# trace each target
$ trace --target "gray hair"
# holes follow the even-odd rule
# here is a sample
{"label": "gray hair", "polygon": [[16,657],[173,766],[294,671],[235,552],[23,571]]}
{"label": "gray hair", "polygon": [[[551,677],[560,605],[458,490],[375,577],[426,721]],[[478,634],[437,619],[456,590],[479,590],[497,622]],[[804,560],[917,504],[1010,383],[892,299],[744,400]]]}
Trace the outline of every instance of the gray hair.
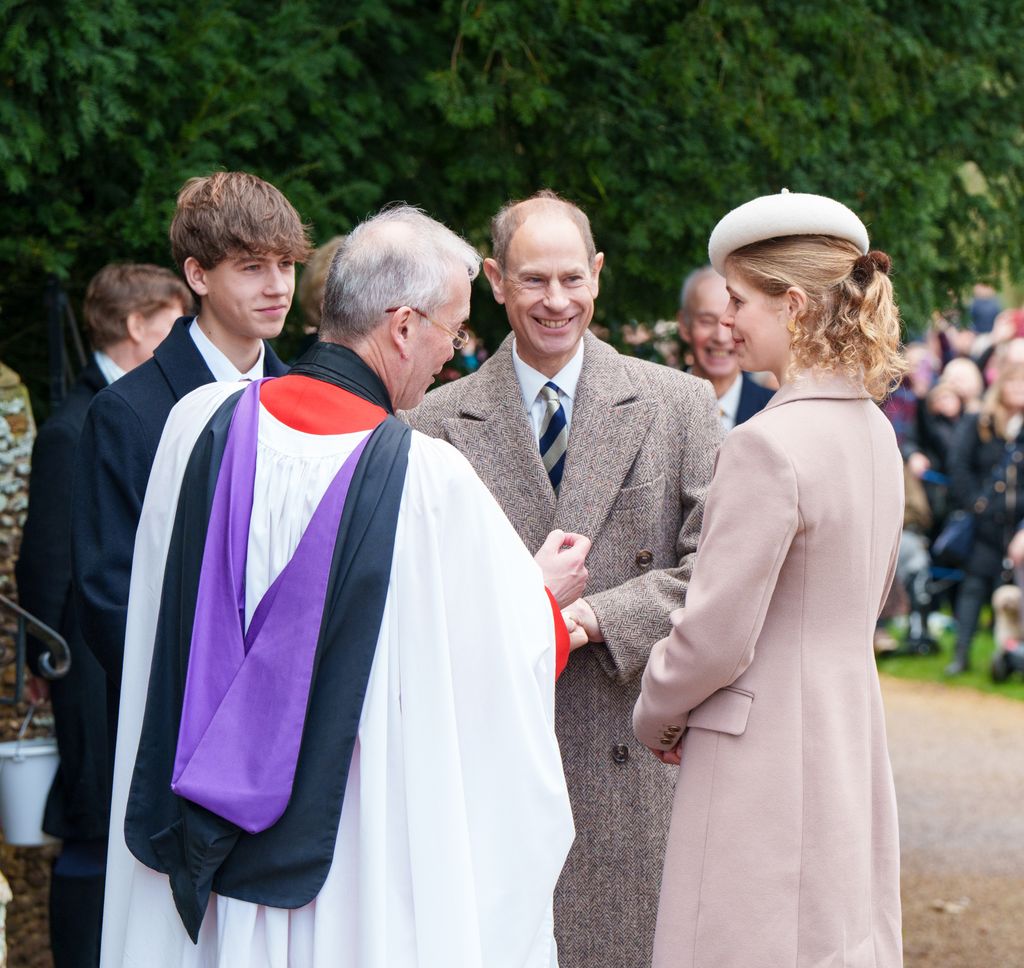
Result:
{"label": "gray hair", "polygon": [[716,271],[709,263],[690,272],[684,279],[680,292],[680,302],[679,307],[685,322],[689,325],[692,321],[691,303],[694,292],[699,284],[710,275],[717,275]]}
{"label": "gray hair", "polygon": [[465,271],[471,281],[478,274],[481,258],[474,248],[446,227],[412,206],[397,203],[359,224],[346,238],[333,258],[325,286],[319,338],[348,342],[363,338],[382,324],[386,309],[397,306],[409,306],[431,315],[451,299],[450,282],[453,272]]}

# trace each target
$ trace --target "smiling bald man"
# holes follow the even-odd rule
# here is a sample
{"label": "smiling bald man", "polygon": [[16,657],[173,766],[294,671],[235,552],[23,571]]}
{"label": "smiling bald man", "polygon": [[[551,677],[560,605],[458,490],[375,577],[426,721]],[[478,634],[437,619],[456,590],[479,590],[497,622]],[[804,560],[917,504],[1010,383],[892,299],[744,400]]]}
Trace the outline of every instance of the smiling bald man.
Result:
{"label": "smiling bald man", "polygon": [[714,396],[707,382],[669,368],[623,356],[588,332],[605,257],[596,248],[586,214],[576,206],[547,191],[505,206],[492,221],[493,255],[483,268],[497,303],[504,304],[512,332],[478,372],[434,391],[407,417],[414,428],[449,441],[469,459],[529,548],[537,550],[552,527],[590,536],[588,595],[565,611],[588,631],[589,640],[573,651],[556,691],[556,725],[578,834],[556,890],[555,925],[561,968],[647,968],[650,963],[660,877],[674,778],[672,771],[652,759],[631,735],[631,710],[651,646],[669,630],[669,612],[683,605],[715,454],[722,435]]}

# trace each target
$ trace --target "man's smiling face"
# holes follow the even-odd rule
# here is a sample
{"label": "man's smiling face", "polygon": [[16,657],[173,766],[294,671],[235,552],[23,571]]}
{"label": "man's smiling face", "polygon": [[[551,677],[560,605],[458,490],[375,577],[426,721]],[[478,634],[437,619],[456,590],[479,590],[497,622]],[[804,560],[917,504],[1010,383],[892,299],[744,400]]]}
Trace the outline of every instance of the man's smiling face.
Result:
{"label": "man's smiling face", "polygon": [[592,320],[603,254],[597,254],[592,265],[588,262],[586,247],[579,230],[570,218],[556,211],[542,210],[528,216],[513,235],[503,271],[491,260],[484,264],[496,301],[505,305],[510,325],[516,337],[516,350],[524,362],[548,376],[555,376],[574,355],[585,331]]}
{"label": "man's smiling face", "polygon": [[730,300],[724,279],[716,273],[708,273],[697,283],[689,300],[689,309],[685,335],[689,337],[694,359],[693,373],[721,385],[726,389],[739,372],[739,362],[736,355],[732,332],[719,322]]}

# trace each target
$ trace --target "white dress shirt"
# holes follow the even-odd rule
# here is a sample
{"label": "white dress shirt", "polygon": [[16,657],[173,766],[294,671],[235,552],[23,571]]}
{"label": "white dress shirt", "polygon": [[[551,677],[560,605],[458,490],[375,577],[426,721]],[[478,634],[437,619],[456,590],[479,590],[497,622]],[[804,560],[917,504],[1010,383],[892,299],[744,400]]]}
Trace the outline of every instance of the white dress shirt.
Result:
{"label": "white dress shirt", "polygon": [[740,372],[731,386],[718,400],[720,418],[724,431],[728,432],[735,426],[742,389],[743,376]]}
{"label": "white dress shirt", "polygon": [[93,354],[95,362],[106,380],[108,385],[114,382],[126,373],[117,363],[101,350],[95,350]]}
{"label": "white dress shirt", "polygon": [[265,345],[260,341],[258,358],[252,367],[244,373],[238,370],[220,349],[212,342],[199,325],[198,315],[189,326],[189,334],[217,382],[236,382],[242,380],[257,380],[264,376]]}
{"label": "white dress shirt", "polygon": [[548,377],[522,361],[517,352],[514,340],[512,348],[513,365],[534,434],[538,442],[546,411],[546,403],[539,395],[541,389],[548,381],[552,382],[558,387],[560,400],[565,414],[567,430],[571,424],[573,403],[582,367],[584,346],[581,338],[577,351],[569,362],[553,377]]}

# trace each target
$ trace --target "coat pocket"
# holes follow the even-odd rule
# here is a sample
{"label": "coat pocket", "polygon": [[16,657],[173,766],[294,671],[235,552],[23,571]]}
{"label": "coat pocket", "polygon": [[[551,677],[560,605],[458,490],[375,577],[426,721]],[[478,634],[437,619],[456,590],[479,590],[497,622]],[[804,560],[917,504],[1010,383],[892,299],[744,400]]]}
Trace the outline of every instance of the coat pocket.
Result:
{"label": "coat pocket", "polygon": [[719,690],[690,712],[687,721],[687,727],[700,728],[735,735],[742,735],[745,731],[750,710],[754,697],[752,693],[735,687],[730,686]]}
{"label": "coat pocket", "polygon": [[625,487],[620,490],[611,509],[612,514],[624,511],[634,511],[638,510],[645,513],[651,513],[653,509],[661,504],[664,500],[665,480],[664,474],[660,474],[654,479]]}

